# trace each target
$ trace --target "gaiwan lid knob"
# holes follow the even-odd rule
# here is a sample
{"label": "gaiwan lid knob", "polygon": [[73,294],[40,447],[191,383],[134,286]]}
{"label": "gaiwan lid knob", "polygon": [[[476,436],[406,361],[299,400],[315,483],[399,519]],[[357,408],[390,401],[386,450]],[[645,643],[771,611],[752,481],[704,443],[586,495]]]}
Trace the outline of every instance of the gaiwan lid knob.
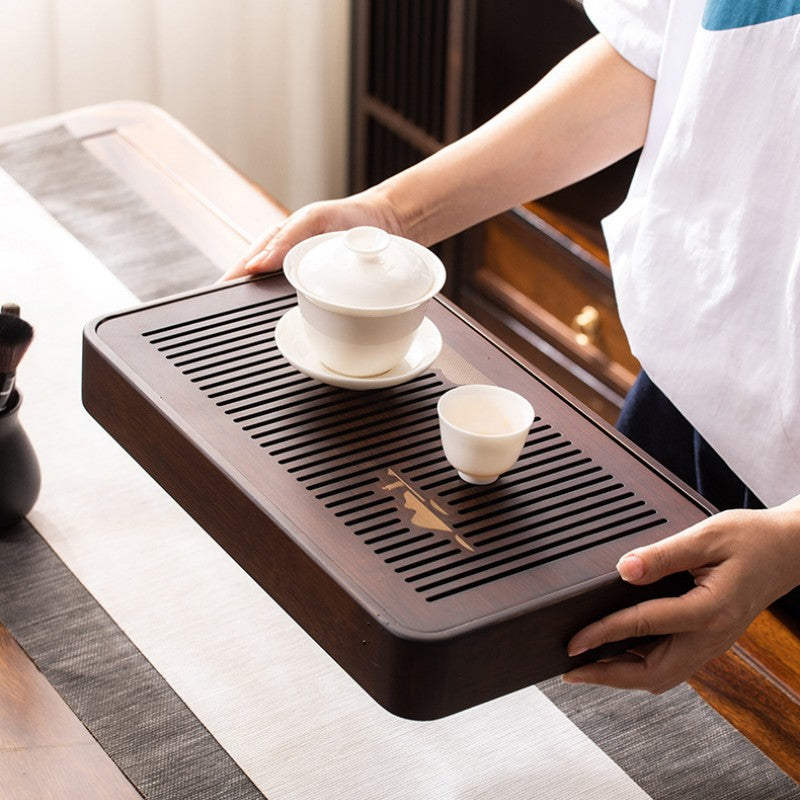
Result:
{"label": "gaiwan lid knob", "polygon": [[433,269],[400,237],[392,236],[380,228],[369,226],[359,226],[323,241],[304,254],[297,267],[297,281],[299,288],[316,298],[333,304],[358,308],[384,308],[407,305],[425,297],[431,289],[434,281]]}

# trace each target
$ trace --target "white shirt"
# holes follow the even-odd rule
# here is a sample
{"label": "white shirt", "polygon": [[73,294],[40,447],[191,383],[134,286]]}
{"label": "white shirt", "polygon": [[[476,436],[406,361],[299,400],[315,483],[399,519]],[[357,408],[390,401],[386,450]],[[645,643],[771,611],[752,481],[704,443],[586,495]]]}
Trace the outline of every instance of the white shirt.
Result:
{"label": "white shirt", "polygon": [[629,193],[623,205],[603,222],[621,318],[633,351],[652,379],[753,492],[770,506],[800,494],[800,0],[584,0],[589,18],[624,58],[657,81],[647,138]]}

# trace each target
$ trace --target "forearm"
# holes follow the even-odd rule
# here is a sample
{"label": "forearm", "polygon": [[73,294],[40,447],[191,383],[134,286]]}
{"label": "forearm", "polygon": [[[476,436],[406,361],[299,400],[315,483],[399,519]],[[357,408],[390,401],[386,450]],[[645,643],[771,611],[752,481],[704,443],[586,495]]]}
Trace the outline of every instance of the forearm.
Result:
{"label": "forearm", "polygon": [[621,57],[603,38],[597,36],[566,58],[525,95],[480,128],[409,169],[361,193],[343,199],[310,204],[291,215],[285,223],[259,236],[239,263],[226,274],[227,278],[279,268],[288,249],[309,236],[359,225],[375,225],[428,246],[518,204],[541,197],[596,172],[641,146],[645,137],[655,83]]}
{"label": "forearm", "polygon": [[520,203],[535,199],[582,179],[637,149],[644,141],[655,82],[627,62],[599,35],[571,54],[525,95],[483,126],[419,164],[391,178],[370,191],[387,197],[405,235],[429,245]]}

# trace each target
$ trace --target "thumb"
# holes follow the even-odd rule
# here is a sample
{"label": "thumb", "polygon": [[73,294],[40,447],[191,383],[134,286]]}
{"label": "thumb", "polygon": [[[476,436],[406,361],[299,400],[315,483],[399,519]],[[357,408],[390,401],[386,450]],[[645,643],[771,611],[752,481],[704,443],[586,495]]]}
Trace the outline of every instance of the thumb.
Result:
{"label": "thumb", "polygon": [[621,578],[627,582],[639,585],[643,585],[655,582],[668,575],[684,571],[688,571],[719,562],[721,554],[717,552],[719,546],[714,543],[715,537],[707,535],[711,526],[710,519],[653,544],[633,550],[621,557],[616,567]]}

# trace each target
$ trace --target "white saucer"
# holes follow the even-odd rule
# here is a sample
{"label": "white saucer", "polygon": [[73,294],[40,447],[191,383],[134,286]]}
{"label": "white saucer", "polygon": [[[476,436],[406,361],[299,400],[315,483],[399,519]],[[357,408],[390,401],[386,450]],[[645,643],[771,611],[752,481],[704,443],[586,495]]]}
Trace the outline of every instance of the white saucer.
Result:
{"label": "white saucer", "polygon": [[442,337],[436,325],[426,317],[417,331],[408,353],[400,364],[390,370],[375,376],[365,377],[352,377],[335,372],[321,363],[313,353],[305,333],[299,307],[293,307],[279,320],[275,329],[275,342],[282,355],[299,371],[321,382],[342,388],[354,390],[364,390],[394,386],[413,379],[429,367],[439,354],[442,347]]}

